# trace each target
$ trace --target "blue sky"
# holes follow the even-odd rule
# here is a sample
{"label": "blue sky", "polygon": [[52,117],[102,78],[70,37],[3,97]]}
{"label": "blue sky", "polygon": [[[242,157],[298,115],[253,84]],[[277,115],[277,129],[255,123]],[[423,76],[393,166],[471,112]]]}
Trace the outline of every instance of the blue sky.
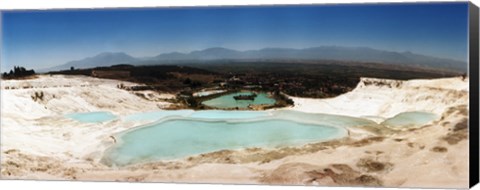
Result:
{"label": "blue sky", "polygon": [[77,60],[104,52],[124,52],[136,57],[153,56],[174,51],[185,52],[213,47],[224,47],[238,50],[259,49],[269,47],[304,48],[326,45],[351,46],[361,46],[401,52],[405,51],[465,61],[467,60],[468,8],[467,3],[460,2],[456,3],[400,4],[334,5],[296,6],[228,7],[218,7],[134,9],[77,10],[21,11],[6,11],[2,13],[2,68],[10,69],[14,64],[36,69],[59,65],[72,60]]}

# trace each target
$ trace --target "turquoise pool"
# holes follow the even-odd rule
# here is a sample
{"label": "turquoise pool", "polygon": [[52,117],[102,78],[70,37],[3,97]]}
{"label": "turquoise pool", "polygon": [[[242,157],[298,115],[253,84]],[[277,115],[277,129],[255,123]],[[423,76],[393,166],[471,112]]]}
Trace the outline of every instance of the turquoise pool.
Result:
{"label": "turquoise pool", "polygon": [[401,128],[412,127],[421,126],[429,123],[433,121],[438,119],[440,117],[437,115],[432,113],[426,112],[414,111],[416,112],[407,112],[401,113],[391,118],[387,119],[383,122],[382,123],[383,125],[395,128]]}
{"label": "turquoise pool", "polygon": [[347,128],[356,126],[373,127],[377,128],[383,126],[402,128],[414,126],[421,126],[438,119],[437,115],[426,112],[409,112],[401,113],[379,124],[367,119],[335,115],[302,112],[286,110],[248,111],[205,110],[201,111],[187,110],[164,110],[134,114],[118,117],[108,112],[75,113],[66,115],[66,117],[82,122],[95,123],[110,121],[118,118],[120,122],[134,122],[149,123],[114,135],[117,140],[116,144],[106,150],[101,161],[109,165],[123,166],[132,164],[162,160],[182,159],[190,156],[222,150],[242,149],[254,147],[271,148],[287,146],[297,146],[309,143],[329,140],[343,137],[347,135]]}
{"label": "turquoise pool", "polygon": [[[194,155],[228,149],[239,149],[251,147],[264,147],[269,148],[300,145],[308,143],[324,141],[342,137],[347,134],[346,127],[361,125],[378,125],[368,120],[350,117],[321,114],[311,114],[293,111],[231,111],[213,110],[197,111],[186,110],[182,111],[159,111],[159,113],[145,113],[145,116],[158,115],[159,121],[115,135],[119,142],[105,152],[103,160],[107,164],[120,166],[149,161],[178,159]],[[141,118],[141,114],[135,114],[136,118]]]}
{"label": "turquoise pool", "polygon": [[259,105],[261,104],[274,105],[276,101],[272,98],[268,97],[268,94],[264,93],[257,93],[256,99],[252,100],[236,100],[232,97],[242,95],[249,95],[253,93],[251,92],[239,92],[237,93],[233,93],[225,95],[209,100],[202,102],[202,104],[212,107],[224,109],[233,108],[246,108],[250,105]]}

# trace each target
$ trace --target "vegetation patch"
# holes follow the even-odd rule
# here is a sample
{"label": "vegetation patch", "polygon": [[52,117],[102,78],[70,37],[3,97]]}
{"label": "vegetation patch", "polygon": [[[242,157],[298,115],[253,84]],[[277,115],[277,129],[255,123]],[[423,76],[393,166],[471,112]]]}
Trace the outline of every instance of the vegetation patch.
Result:
{"label": "vegetation patch", "polygon": [[5,80],[12,79],[26,79],[31,78],[35,75],[35,71],[33,70],[27,70],[26,68],[22,67],[14,66],[14,69],[11,70],[7,73],[8,72],[4,72],[2,75],[2,79],[7,79]]}
{"label": "vegetation patch", "polygon": [[43,101],[44,99],[44,95],[43,91],[39,91],[41,92],[33,92],[35,93],[31,96],[32,100],[37,101]]}

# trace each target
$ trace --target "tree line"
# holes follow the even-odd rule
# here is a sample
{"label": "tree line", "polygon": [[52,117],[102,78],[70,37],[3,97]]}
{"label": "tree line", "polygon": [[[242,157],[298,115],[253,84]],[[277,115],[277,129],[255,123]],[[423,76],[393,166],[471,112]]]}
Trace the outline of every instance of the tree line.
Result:
{"label": "tree line", "polygon": [[36,74],[35,73],[34,69],[28,70],[26,68],[18,66],[13,66],[15,67],[8,72],[9,73],[5,72],[2,74],[2,78],[11,78],[24,77],[32,75]]}

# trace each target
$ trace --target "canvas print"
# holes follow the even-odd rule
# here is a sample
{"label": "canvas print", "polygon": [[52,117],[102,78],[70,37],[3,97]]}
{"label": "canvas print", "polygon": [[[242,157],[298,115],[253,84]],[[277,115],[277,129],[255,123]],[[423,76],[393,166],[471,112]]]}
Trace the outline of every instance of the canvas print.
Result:
{"label": "canvas print", "polygon": [[29,10],[1,11],[1,179],[200,183],[289,185],[466,188],[469,183],[469,123],[468,24],[469,4],[465,2],[443,3],[245,6]]}

